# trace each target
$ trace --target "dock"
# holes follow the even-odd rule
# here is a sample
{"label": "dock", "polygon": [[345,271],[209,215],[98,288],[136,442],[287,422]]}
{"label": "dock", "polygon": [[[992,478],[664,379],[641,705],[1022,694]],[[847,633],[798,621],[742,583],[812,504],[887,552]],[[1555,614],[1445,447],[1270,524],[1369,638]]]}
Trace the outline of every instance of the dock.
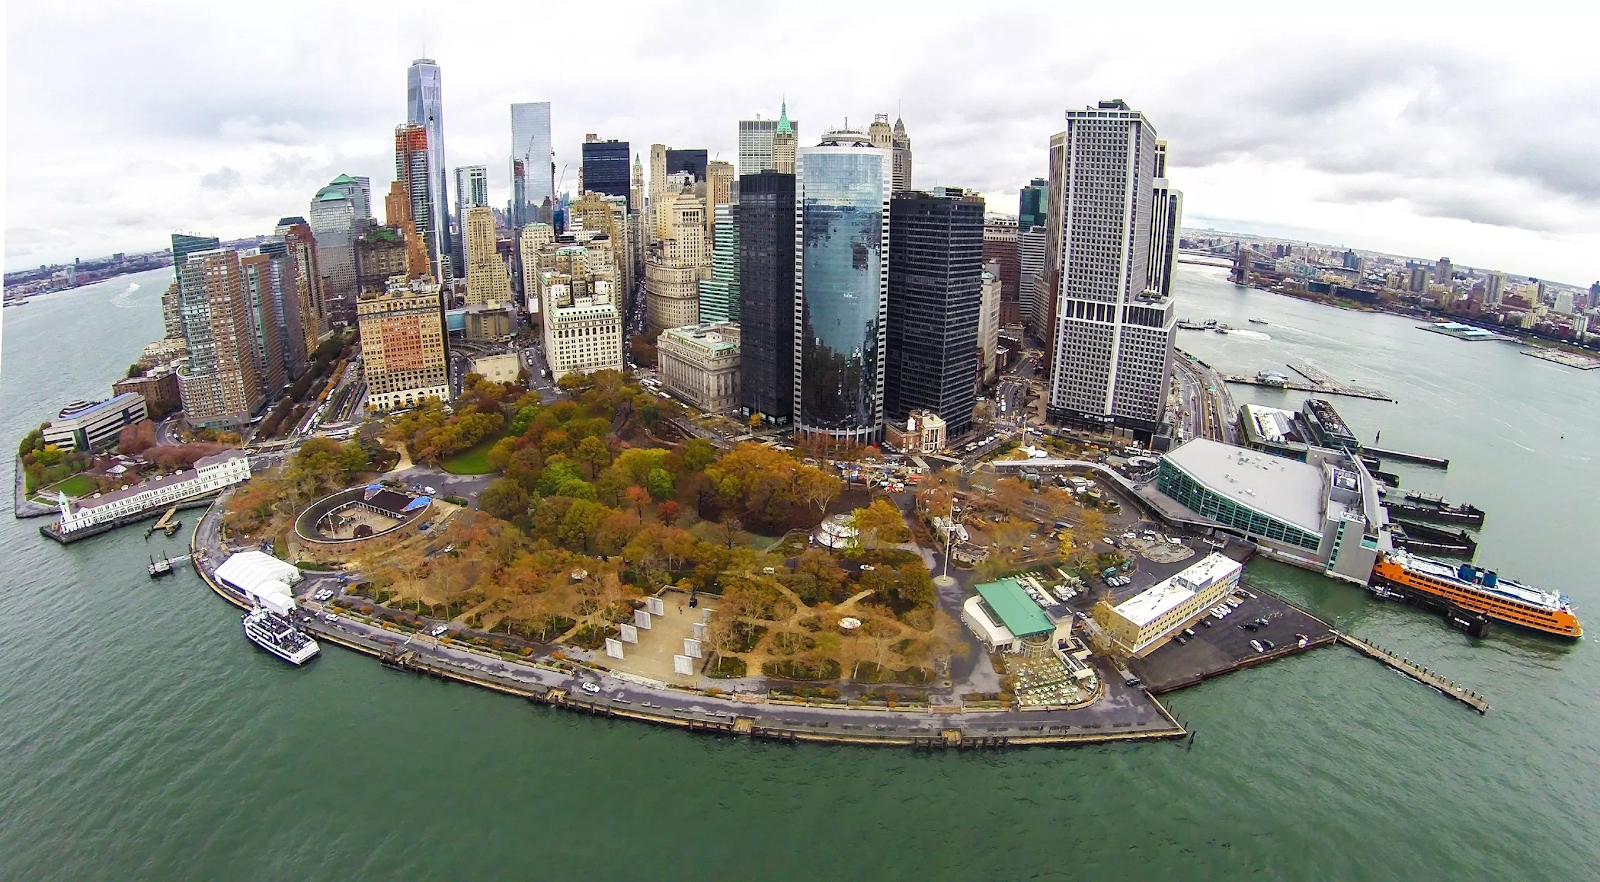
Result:
{"label": "dock", "polygon": [[1334,631],[1338,642],[1354,649],[1358,652],[1435,689],[1447,697],[1461,702],[1481,715],[1486,714],[1489,706],[1487,700],[1479,694],[1456,684],[1444,677],[1404,658],[1346,633]]}
{"label": "dock", "polygon": [[1476,554],[1477,541],[1463,529],[1454,533],[1423,523],[1393,517],[1391,537],[1397,546],[1419,553],[1452,557],[1471,561]]}
{"label": "dock", "polygon": [[156,522],[146,529],[145,534],[146,540],[157,531],[164,531],[166,536],[171,537],[181,526],[182,522],[175,517],[179,507],[173,506],[166,511]]}
{"label": "dock", "polygon": [[1363,388],[1344,383],[1314,367],[1307,365],[1288,364],[1291,369],[1307,378],[1308,382],[1301,382],[1276,378],[1270,379],[1234,374],[1225,375],[1222,379],[1229,384],[1250,385],[1273,389],[1298,391],[1392,402],[1393,398],[1378,390]]}
{"label": "dock", "polygon": [[1450,462],[1448,458],[1435,457],[1382,448],[1370,445],[1363,445],[1361,449],[1365,453],[1379,458],[1427,466],[1447,470]]}
{"label": "dock", "polygon": [[189,558],[185,556],[171,558],[164,557],[158,560],[152,557],[148,566],[148,573],[152,579],[171,574],[175,565],[189,562]]}

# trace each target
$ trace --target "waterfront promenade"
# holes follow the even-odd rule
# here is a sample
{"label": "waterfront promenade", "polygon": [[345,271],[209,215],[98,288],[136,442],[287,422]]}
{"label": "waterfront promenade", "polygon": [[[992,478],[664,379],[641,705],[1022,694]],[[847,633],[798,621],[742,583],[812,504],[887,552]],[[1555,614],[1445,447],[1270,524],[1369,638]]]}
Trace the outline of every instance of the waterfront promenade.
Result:
{"label": "waterfront promenade", "polygon": [[[1108,670],[1101,670],[1101,694],[1086,706],[1062,710],[975,710],[962,707],[882,708],[777,701],[760,692],[716,696],[698,690],[674,688],[638,677],[616,675],[552,660],[519,661],[414,633],[395,631],[342,612],[335,623],[308,615],[302,626],[320,640],[385,660],[392,666],[573,710],[698,731],[788,741],[911,747],[988,747],[1101,743],[1112,741],[1177,739],[1188,733],[1156,699],[1140,688],[1126,686]],[[249,601],[215,579],[214,572],[230,552],[220,537],[220,505],[212,505],[199,520],[190,541],[196,570],[218,596],[244,609]],[[323,587],[336,587],[335,578],[310,572],[294,590],[302,598]],[[584,683],[594,683],[599,693],[584,692]]]}

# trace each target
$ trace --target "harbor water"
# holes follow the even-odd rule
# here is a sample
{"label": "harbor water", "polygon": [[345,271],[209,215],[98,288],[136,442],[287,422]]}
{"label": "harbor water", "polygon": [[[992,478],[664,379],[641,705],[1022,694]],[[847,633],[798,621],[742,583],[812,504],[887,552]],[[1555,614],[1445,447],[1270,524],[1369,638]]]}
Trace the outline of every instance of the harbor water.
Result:
{"label": "harbor water", "polygon": [[[188,529],[170,539],[131,528],[62,548],[5,512],[0,534],[0,879],[753,878],[944,878],[1593,879],[1600,862],[1600,670],[1594,636],[1572,645],[1496,627],[1482,640],[1449,629],[1436,617],[1288,567],[1255,562],[1247,576],[1349,630],[1487,695],[1492,709],[1483,717],[1345,648],[1329,648],[1228,676],[1164,698],[1196,734],[1192,747],[1164,744],[960,753],[792,746],[724,740],[565,713],[469,688],[397,673],[332,646],[304,669],[291,669],[244,640],[237,611],[212,595],[186,567],[158,582],[146,577],[147,557],[184,551]],[[1451,458],[1448,473],[1395,463],[1404,484],[1486,509],[1478,562],[1572,596],[1593,633],[1600,629],[1600,597],[1587,547],[1600,516],[1600,377],[1520,355],[1512,344],[1464,342],[1414,329],[1415,321],[1336,310],[1231,286],[1222,270],[1180,267],[1176,285],[1183,316],[1250,329],[1250,335],[1179,331],[1179,345],[1225,372],[1248,374],[1307,361],[1346,381],[1387,391],[1397,403],[1336,399],[1336,407],[1365,441],[1381,429],[1383,446]],[[10,445],[70,399],[99,396],[161,329],[159,298],[169,276],[157,271],[49,295],[3,312],[0,433]],[[1235,399],[1299,406],[1298,395],[1239,387]]]}

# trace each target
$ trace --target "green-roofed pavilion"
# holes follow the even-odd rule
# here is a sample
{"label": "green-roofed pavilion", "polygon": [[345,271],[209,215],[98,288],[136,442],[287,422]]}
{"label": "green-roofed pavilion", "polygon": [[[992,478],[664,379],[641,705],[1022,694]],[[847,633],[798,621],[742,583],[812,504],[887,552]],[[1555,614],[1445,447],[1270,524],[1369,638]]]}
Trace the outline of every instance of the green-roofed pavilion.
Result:
{"label": "green-roofed pavilion", "polygon": [[1007,578],[991,582],[977,584],[976,590],[988,608],[998,616],[1002,624],[1018,638],[1053,632],[1056,626],[1044,613],[1038,605],[1024,590],[1015,578]]}

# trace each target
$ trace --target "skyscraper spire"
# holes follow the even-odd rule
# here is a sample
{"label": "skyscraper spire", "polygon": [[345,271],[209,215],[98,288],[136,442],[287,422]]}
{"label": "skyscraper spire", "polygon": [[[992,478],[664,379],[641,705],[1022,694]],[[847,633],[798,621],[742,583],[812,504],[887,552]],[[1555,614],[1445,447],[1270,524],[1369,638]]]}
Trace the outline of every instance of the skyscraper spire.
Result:
{"label": "skyscraper spire", "polygon": [[780,116],[776,128],[777,133],[792,134],[792,128],[787,116],[786,109],[786,99],[781,103]]}

